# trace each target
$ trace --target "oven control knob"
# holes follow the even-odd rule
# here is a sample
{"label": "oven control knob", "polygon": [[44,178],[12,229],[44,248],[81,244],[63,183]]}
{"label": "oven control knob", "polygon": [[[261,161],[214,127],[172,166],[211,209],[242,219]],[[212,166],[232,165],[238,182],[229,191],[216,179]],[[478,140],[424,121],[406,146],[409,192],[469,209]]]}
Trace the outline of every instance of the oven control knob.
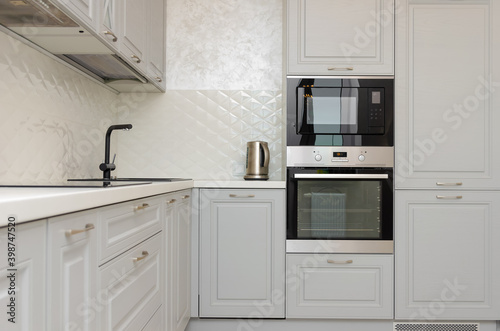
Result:
{"label": "oven control knob", "polygon": [[322,156],[320,154],[316,154],[315,156],[315,160],[319,162],[320,161],[322,160]]}
{"label": "oven control knob", "polygon": [[359,161],[363,162],[365,160],[365,156],[363,155],[359,155],[358,158]]}

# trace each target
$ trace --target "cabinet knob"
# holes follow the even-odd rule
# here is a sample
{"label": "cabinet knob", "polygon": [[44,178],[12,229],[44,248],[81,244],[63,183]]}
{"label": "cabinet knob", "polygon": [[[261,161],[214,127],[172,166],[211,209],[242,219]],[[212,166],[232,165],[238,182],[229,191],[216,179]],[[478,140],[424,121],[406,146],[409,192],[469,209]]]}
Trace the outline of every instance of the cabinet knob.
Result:
{"label": "cabinet knob", "polygon": [[158,81],[156,82],[162,82],[163,81],[162,78],[157,76],[157,77],[154,78]]}
{"label": "cabinet knob", "polygon": [[190,198],[190,195],[186,195],[182,196],[182,199],[186,199]]}
{"label": "cabinet knob", "polygon": [[168,200],[167,203],[167,204],[171,204],[176,202],[176,199],[170,199],[172,200]]}
{"label": "cabinet knob", "polygon": [[65,233],[68,236],[74,235],[80,233],[89,231],[95,228],[93,224],[86,224],[85,228],[83,229],[74,229],[66,230]]}
{"label": "cabinet knob", "polygon": [[117,42],[117,37],[113,32],[109,31],[104,31],[103,33],[104,35],[108,35],[113,37],[112,40],[113,42]]}
{"label": "cabinet knob", "polygon": [[148,251],[142,251],[142,256],[134,258],[133,259],[134,263],[135,262],[145,259],[149,254]]}

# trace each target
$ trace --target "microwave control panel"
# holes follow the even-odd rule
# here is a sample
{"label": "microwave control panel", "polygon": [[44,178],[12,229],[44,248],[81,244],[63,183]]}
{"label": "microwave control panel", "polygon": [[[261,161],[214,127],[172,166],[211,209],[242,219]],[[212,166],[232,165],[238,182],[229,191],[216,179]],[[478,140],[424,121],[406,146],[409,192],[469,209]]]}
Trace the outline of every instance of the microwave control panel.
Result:
{"label": "microwave control panel", "polygon": [[394,147],[386,147],[338,146],[287,146],[287,167],[394,167]]}

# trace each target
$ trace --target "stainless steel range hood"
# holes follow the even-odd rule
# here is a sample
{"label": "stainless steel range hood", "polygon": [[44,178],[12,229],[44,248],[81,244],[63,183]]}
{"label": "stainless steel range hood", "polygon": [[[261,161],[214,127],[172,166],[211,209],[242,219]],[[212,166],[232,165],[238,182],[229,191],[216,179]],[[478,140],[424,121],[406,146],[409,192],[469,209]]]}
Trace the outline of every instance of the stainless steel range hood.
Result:
{"label": "stainless steel range hood", "polygon": [[48,0],[0,0],[0,24],[66,62],[100,82],[107,85],[116,90],[120,91],[120,86],[124,86],[127,91],[134,83],[141,84],[149,82],[145,78],[96,37],[55,6]]}

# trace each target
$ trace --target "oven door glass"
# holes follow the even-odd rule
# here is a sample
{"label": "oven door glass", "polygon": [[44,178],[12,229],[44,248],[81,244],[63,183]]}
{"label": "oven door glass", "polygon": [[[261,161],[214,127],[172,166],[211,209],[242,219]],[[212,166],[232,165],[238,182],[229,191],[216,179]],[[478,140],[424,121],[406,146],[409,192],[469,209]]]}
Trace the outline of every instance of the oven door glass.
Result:
{"label": "oven door glass", "polygon": [[288,189],[294,191],[288,198],[288,239],[369,240],[392,240],[393,196],[389,176],[385,174],[372,175],[362,174],[354,174],[350,175],[342,174],[338,177],[343,179],[334,179],[335,174],[326,174],[324,179],[307,178],[307,174],[303,179],[300,173],[295,175],[299,177],[295,179]]}

